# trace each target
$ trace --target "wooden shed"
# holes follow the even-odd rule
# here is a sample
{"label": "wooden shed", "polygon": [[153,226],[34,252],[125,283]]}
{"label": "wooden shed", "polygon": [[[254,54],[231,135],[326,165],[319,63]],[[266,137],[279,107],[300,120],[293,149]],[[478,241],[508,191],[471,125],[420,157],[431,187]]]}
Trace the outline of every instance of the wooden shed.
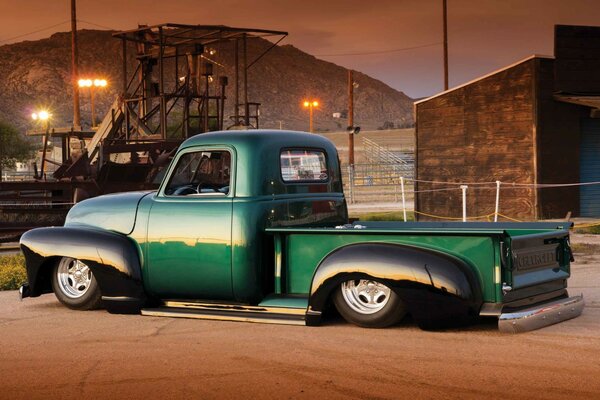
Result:
{"label": "wooden shed", "polygon": [[[462,214],[462,196],[459,184],[467,184],[467,212],[469,216],[487,215],[494,212],[496,195],[495,181],[501,181],[500,200],[500,213],[519,220],[563,217],[569,212],[581,216],[600,217],[600,185],[540,187],[544,185],[600,181],[600,27],[560,26],[555,26],[555,57],[535,55],[462,85],[415,103],[416,135],[416,161],[415,210],[426,214],[459,218]],[[419,220],[433,219],[421,214]]]}

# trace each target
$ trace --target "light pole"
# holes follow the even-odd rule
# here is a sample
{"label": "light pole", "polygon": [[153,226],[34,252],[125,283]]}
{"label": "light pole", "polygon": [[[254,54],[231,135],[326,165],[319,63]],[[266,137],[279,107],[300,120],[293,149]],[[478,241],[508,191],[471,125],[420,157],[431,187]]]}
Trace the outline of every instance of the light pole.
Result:
{"label": "light pole", "polygon": [[34,121],[42,121],[45,131],[43,142],[43,150],[41,163],[39,175],[34,178],[39,179],[43,179],[44,175],[46,156],[47,147],[48,143],[49,129],[49,120],[51,115],[48,111],[44,110],[40,110],[39,112],[35,112],[30,115]]}
{"label": "light pole", "polygon": [[308,108],[309,110],[309,132],[313,133],[313,108],[315,108],[319,106],[319,102],[315,100],[305,100],[303,103],[304,108]]}
{"label": "light pole", "polygon": [[91,125],[93,129],[96,125],[95,113],[94,98],[94,88],[103,88],[107,86],[107,81],[104,79],[81,79],[77,82],[80,88],[89,87],[90,89],[91,113],[92,124]]}

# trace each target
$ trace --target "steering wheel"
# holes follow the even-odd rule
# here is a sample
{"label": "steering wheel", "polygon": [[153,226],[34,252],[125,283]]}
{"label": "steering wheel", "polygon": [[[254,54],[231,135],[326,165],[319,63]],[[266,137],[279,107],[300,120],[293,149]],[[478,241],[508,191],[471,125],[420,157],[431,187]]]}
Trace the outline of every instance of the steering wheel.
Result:
{"label": "steering wheel", "polygon": [[204,182],[200,182],[196,187],[196,190],[198,194],[202,193],[206,193],[207,192],[203,192],[202,189],[211,189],[213,192],[218,193],[219,185],[212,184]]}
{"label": "steering wheel", "polygon": [[185,185],[178,188],[172,193],[172,195],[179,196],[183,196],[192,194],[196,194],[201,193],[198,191],[199,185],[197,189],[193,185],[189,184],[191,185]]}

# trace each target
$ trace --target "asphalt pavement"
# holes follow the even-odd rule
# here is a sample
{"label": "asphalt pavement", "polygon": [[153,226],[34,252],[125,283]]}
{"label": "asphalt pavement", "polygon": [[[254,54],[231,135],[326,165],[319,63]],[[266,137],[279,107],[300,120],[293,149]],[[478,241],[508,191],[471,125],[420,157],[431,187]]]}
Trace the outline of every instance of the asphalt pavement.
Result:
{"label": "asphalt pavement", "polygon": [[577,258],[569,291],[584,294],[587,305],[581,317],[539,330],[516,335],[499,333],[493,320],[470,327],[439,332],[424,332],[409,321],[392,328],[379,330],[358,328],[334,317],[319,328],[110,314],[102,310],[83,312],[72,311],[62,307],[52,295],[19,301],[16,291],[0,292],[0,399],[363,399],[589,399],[600,398],[600,255],[588,254]]}

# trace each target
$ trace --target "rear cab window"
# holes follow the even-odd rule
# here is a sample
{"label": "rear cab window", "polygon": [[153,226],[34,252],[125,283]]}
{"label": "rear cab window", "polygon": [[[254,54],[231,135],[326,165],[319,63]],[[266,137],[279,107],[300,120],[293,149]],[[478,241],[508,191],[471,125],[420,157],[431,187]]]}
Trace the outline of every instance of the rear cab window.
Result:
{"label": "rear cab window", "polygon": [[281,177],[285,183],[292,183],[317,182],[324,183],[329,180],[326,155],[324,151],[316,149],[283,149],[280,154],[280,161]]}

